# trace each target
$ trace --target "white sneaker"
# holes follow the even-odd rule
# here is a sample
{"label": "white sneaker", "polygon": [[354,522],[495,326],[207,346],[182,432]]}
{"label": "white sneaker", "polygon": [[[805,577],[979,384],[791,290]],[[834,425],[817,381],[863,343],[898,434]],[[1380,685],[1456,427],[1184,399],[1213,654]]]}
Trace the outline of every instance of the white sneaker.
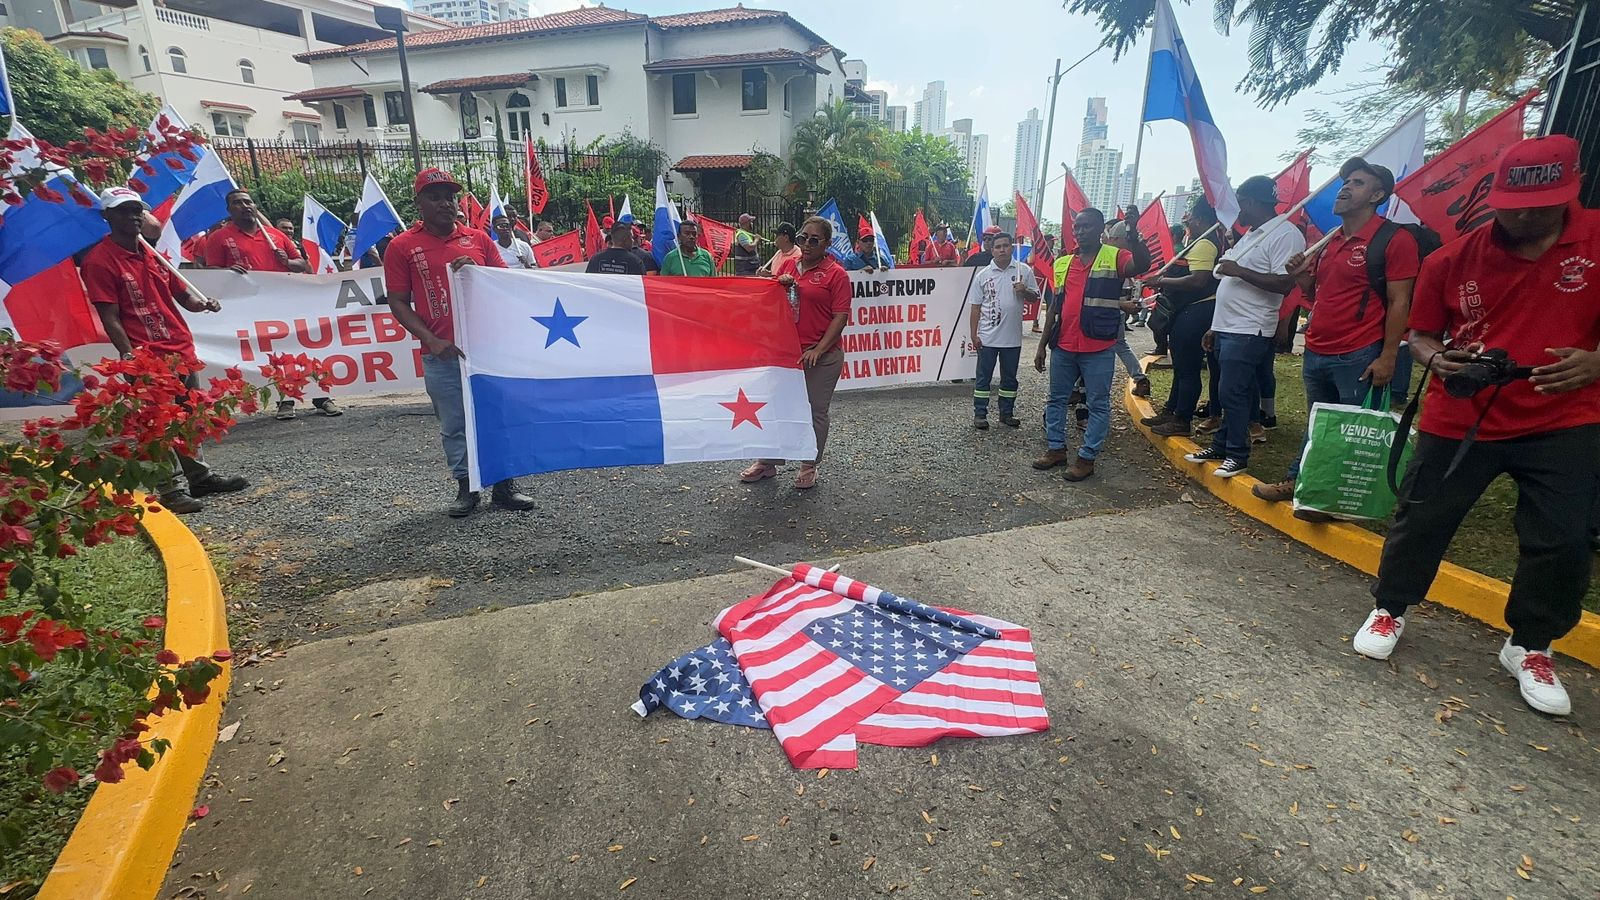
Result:
{"label": "white sneaker", "polygon": [[1552,658],[1548,650],[1529,650],[1513,645],[1508,638],[1499,655],[1500,664],[1517,678],[1521,695],[1527,704],[1538,711],[1557,716],[1568,715],[1571,711],[1570,698],[1555,673]]}
{"label": "white sneaker", "polygon": [[1361,655],[1378,660],[1387,660],[1392,653],[1404,629],[1405,623],[1404,617],[1393,617],[1386,610],[1375,609],[1367,618],[1352,640],[1352,648]]}

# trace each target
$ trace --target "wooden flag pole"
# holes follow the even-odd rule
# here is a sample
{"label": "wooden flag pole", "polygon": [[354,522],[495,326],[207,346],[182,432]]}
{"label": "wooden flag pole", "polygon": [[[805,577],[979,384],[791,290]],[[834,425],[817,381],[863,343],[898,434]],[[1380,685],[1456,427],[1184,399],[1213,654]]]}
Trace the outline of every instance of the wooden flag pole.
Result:
{"label": "wooden flag pole", "polygon": [[[734,559],[743,564],[751,567],[765,570],[788,577],[792,577],[792,571],[761,562],[741,556],[735,554]],[[826,570],[830,572],[837,571],[840,564],[835,564]]]}
{"label": "wooden flag pole", "polygon": [[1305,271],[1313,265],[1317,256],[1327,245],[1340,229],[1336,228],[1326,234],[1310,247],[1303,252],[1304,257],[1301,266],[1288,272],[1288,274],[1297,275]]}
{"label": "wooden flag pole", "polygon": [[160,253],[140,234],[139,241],[145,248],[151,251],[154,255],[180,282],[191,297],[197,298],[213,310],[220,310],[220,303],[210,298],[202,292],[189,281],[175,264]]}
{"label": "wooden flag pole", "polygon": [[1183,258],[1202,240],[1214,231],[1221,227],[1221,222],[1216,222],[1193,240],[1157,271],[1152,275],[1139,279],[1142,283],[1152,281],[1162,276],[1178,259]]}

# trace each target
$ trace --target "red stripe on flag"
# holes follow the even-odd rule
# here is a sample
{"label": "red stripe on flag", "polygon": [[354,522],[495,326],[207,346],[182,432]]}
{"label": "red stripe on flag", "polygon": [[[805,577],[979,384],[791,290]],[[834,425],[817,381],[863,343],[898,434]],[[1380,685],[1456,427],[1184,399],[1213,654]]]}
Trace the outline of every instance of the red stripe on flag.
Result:
{"label": "red stripe on flag", "polygon": [[3,301],[19,339],[30,342],[53,341],[63,349],[108,342],[98,315],[93,309],[73,261],[68,259],[13,286],[5,296]]}
{"label": "red stripe on flag", "polygon": [[771,366],[798,369],[801,351],[784,290],[777,282],[752,280],[722,282],[705,279],[682,280],[650,278],[643,283],[648,312],[653,369],[656,375],[734,370]]}

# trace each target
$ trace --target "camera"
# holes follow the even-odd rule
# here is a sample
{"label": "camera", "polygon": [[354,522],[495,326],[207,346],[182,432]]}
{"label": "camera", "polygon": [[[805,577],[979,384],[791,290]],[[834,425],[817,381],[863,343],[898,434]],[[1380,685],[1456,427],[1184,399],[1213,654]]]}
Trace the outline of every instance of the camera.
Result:
{"label": "camera", "polygon": [[1455,398],[1470,398],[1489,387],[1499,387],[1518,379],[1529,377],[1533,370],[1529,367],[1520,366],[1509,357],[1506,350],[1499,348],[1490,348],[1474,355],[1455,372],[1443,378],[1445,391]]}

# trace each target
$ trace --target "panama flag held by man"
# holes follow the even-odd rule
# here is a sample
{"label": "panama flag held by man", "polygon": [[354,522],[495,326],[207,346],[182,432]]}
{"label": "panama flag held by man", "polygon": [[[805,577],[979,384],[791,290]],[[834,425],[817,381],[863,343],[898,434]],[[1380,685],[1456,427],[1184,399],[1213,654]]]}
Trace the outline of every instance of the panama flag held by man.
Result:
{"label": "panama flag held by man", "polygon": [[303,199],[302,247],[310,272],[318,274],[339,272],[335,259],[347,226],[306,192]]}
{"label": "panama flag held by man", "polygon": [[1173,120],[1185,123],[1190,131],[1197,165],[1206,196],[1223,224],[1231,228],[1237,219],[1239,209],[1234,190],[1229,180],[1226,144],[1209,108],[1187,47],[1179,31],[1169,0],[1157,0],[1154,15],[1149,71],[1142,122]]}
{"label": "panama flag held by man", "polygon": [[667,279],[467,266],[453,275],[457,342],[463,353],[470,479],[474,489],[514,476],[569,469],[750,458],[813,459],[816,445],[798,341],[783,288],[775,282],[746,279]]}

